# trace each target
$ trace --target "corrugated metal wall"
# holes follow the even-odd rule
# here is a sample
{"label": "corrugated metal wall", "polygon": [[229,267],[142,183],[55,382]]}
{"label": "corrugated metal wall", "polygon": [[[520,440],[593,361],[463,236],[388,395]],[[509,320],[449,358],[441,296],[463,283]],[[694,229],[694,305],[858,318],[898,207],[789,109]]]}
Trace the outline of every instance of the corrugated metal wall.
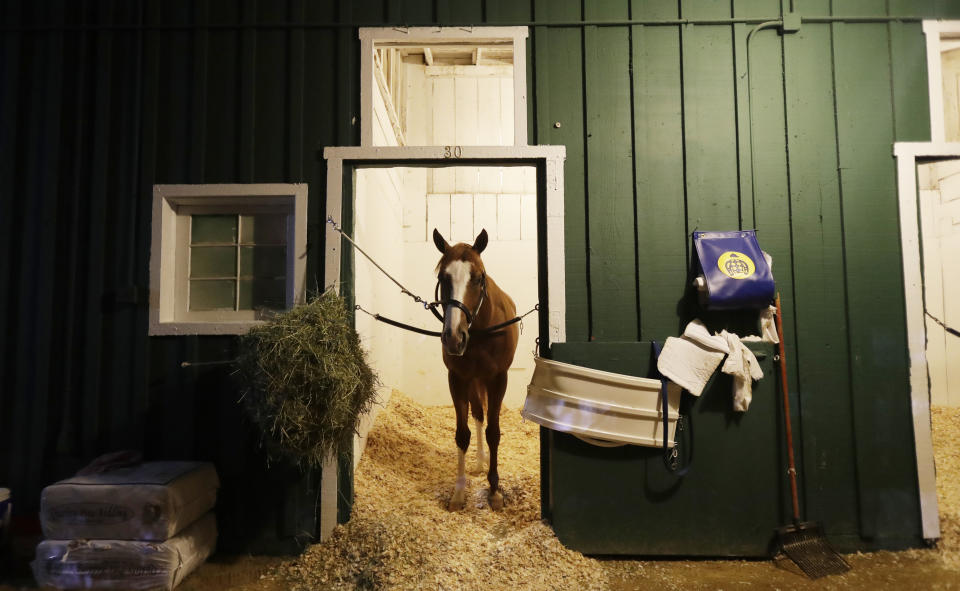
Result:
{"label": "corrugated metal wall", "polygon": [[[232,338],[146,337],[151,185],[155,183],[305,182],[310,184],[309,278],[322,278],[323,146],[357,144],[359,108],[358,24],[532,24],[529,52],[530,137],[538,144],[566,144],[567,335],[573,341],[630,341],[674,335],[692,313],[683,304],[692,229],[758,228],[762,246],[772,254],[791,336],[788,345],[802,432],[804,488],[811,512],[840,530],[865,537],[915,535],[916,519],[903,511],[916,501],[892,141],[928,139],[924,40],[918,20],[892,17],[960,17],[960,4],[946,0],[792,0],[803,17],[841,15],[869,22],[805,22],[798,34],[758,31],[747,53],[746,36],[756,23],[781,16],[781,0],[477,0],[329,1],[203,0],[188,2],[106,0],[25,2],[0,2],[0,364],[0,484],[13,487],[19,513],[33,511],[39,489],[106,450],[141,447],[148,456],[215,460],[225,481],[220,510],[249,516],[233,533],[289,539],[311,522],[316,482],[281,468],[267,469],[236,405],[236,390],[224,368],[181,368],[182,361],[231,359],[235,351]],[[758,167],[751,176],[750,127]],[[736,326],[740,319],[720,316],[711,321]]]}

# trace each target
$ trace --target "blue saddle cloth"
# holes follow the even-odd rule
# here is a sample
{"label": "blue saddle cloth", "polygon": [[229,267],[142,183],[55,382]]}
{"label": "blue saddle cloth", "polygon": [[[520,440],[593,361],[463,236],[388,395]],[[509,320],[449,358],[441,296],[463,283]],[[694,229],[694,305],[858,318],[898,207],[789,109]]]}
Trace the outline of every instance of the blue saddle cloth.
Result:
{"label": "blue saddle cloth", "polygon": [[755,230],[743,230],[724,232],[694,232],[693,237],[701,269],[707,284],[707,308],[721,310],[752,308],[765,308],[773,301],[775,294],[775,284],[770,267],[757,241]]}

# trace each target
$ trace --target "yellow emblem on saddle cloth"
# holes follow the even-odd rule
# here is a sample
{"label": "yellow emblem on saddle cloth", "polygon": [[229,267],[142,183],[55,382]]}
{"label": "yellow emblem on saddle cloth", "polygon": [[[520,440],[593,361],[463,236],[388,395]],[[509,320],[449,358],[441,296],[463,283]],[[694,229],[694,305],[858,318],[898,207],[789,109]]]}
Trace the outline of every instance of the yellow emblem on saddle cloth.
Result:
{"label": "yellow emblem on saddle cloth", "polygon": [[720,256],[717,263],[720,271],[730,278],[738,280],[748,278],[754,273],[756,268],[754,262],[746,255],[742,253],[734,251],[727,251]]}

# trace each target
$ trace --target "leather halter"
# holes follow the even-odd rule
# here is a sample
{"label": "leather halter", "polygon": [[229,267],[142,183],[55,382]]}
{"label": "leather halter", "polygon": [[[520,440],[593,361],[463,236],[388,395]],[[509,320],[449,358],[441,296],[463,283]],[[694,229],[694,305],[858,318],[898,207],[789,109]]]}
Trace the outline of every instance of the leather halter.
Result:
{"label": "leather halter", "polygon": [[[485,273],[480,276],[480,286],[481,292],[480,301],[475,310],[471,312],[464,303],[453,298],[449,298],[444,300],[439,300],[440,279],[435,286],[435,300],[430,309],[438,319],[445,322],[447,308],[451,306],[458,308],[463,312],[467,320],[468,330],[470,329],[485,300],[487,295]],[[437,312],[434,305],[438,305],[443,306],[444,312],[443,317]]]}

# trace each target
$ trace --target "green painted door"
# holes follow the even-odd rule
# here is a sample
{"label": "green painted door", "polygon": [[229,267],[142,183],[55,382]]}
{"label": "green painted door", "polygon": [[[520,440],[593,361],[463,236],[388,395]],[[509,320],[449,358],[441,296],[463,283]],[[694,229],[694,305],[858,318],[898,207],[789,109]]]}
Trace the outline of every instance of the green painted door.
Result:
{"label": "green painted door", "polygon": [[[542,429],[547,468],[541,476],[553,528],[564,545],[588,555],[768,556],[776,527],[788,524],[789,503],[781,413],[771,344],[749,344],[759,359],[765,377],[754,385],[753,402],[745,414],[732,411],[732,380],[719,372],[698,400],[685,392],[684,406],[693,403],[685,420],[692,444],[688,448],[693,454],[688,474],[678,478],[664,467],[662,449],[633,446],[610,448],[595,447],[568,434]],[[552,359],[592,368],[645,377],[651,366],[650,342],[610,343],[564,343],[552,345]]]}

